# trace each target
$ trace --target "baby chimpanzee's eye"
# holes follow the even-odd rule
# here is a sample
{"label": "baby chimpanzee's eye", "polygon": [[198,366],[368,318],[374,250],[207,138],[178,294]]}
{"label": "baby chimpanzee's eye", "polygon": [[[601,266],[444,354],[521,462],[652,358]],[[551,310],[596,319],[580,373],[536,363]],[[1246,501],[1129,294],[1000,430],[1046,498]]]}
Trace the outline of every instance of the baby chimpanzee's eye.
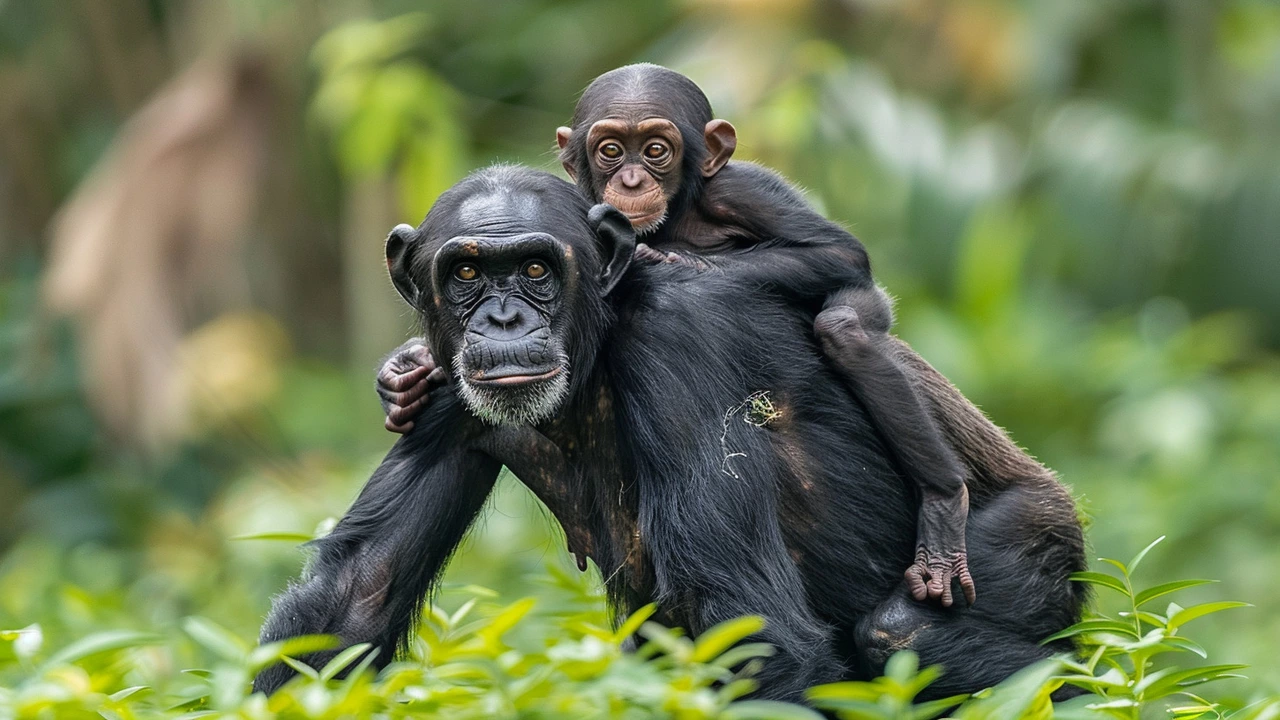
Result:
{"label": "baby chimpanzee's eye", "polygon": [[653,142],[646,146],[644,153],[647,158],[655,160],[659,160],[663,158],[669,153],[669,149],[666,144],[659,142]]}
{"label": "baby chimpanzee's eye", "polygon": [[619,158],[623,155],[623,149],[617,142],[606,142],[599,146],[598,152],[601,156],[610,160],[615,160]]}

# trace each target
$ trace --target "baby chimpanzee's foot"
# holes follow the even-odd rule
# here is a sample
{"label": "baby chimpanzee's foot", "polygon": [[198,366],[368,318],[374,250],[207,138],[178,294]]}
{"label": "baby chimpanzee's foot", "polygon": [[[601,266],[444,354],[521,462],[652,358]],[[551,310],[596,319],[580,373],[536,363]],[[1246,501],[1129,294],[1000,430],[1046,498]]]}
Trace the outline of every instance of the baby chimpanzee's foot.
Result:
{"label": "baby chimpanzee's foot", "polygon": [[953,605],[952,580],[959,582],[967,604],[972,604],[976,598],[976,592],[967,564],[967,554],[964,550],[947,552],[934,552],[924,546],[918,548],[915,561],[904,575],[913,598],[918,601],[937,600],[944,608]]}
{"label": "baby chimpanzee's foot", "polygon": [[419,343],[410,343],[393,353],[384,363],[377,376],[377,391],[381,399],[386,416],[385,426],[390,431],[403,434],[414,428],[412,420],[429,402],[429,393],[433,388],[445,383],[446,377],[443,369],[438,367],[427,347]]}

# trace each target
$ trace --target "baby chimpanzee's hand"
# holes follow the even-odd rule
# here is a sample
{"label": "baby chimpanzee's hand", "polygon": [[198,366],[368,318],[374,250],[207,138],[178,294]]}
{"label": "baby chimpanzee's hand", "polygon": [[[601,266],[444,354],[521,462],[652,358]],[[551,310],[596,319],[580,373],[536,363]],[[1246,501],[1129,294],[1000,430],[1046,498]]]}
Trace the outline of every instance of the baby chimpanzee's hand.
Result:
{"label": "baby chimpanzee's hand", "polygon": [[651,264],[675,264],[693,268],[700,271],[710,269],[710,265],[695,255],[684,253],[669,252],[657,250],[643,243],[638,243],[633,256],[636,261]]}
{"label": "baby chimpanzee's hand", "polygon": [[413,418],[428,404],[430,390],[447,382],[443,368],[438,367],[423,338],[414,338],[395,350],[386,360],[378,373],[376,389],[386,415],[385,427],[390,431],[402,434],[413,428]]}

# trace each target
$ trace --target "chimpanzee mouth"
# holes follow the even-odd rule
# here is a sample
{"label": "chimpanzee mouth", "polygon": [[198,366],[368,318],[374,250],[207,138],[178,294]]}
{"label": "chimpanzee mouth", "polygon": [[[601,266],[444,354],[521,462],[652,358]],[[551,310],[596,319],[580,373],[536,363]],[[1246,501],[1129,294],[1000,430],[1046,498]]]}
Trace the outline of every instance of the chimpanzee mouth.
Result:
{"label": "chimpanzee mouth", "polygon": [[643,234],[651,232],[661,226],[666,216],[665,210],[661,211],[638,214],[624,213],[637,233]]}
{"label": "chimpanzee mouth", "polygon": [[563,366],[557,366],[546,372],[535,374],[518,373],[513,371],[509,374],[476,372],[469,379],[470,383],[483,387],[515,387],[550,380],[563,371]]}
{"label": "chimpanzee mouth", "polygon": [[455,376],[461,380],[458,384],[459,395],[470,411],[487,423],[499,425],[537,424],[554,416],[568,396],[570,385],[567,358],[561,357],[558,365],[543,373],[529,374],[527,370],[513,368],[504,374],[502,370],[484,373],[484,377],[477,379],[474,373],[464,371],[461,352],[454,359]]}

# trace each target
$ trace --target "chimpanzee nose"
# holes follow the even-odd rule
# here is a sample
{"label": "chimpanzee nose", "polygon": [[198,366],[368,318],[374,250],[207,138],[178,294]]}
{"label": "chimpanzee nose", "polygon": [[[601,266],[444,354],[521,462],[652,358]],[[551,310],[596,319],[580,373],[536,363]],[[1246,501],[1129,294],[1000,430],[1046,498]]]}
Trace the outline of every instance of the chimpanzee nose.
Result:
{"label": "chimpanzee nose", "polygon": [[505,330],[510,329],[518,324],[521,320],[521,314],[518,308],[513,306],[509,307],[503,305],[494,309],[490,309],[487,313],[487,318],[489,322]]}
{"label": "chimpanzee nose", "polygon": [[620,178],[625,188],[634,189],[640,186],[643,178],[643,170],[634,166],[629,166],[623,168],[620,172]]}

